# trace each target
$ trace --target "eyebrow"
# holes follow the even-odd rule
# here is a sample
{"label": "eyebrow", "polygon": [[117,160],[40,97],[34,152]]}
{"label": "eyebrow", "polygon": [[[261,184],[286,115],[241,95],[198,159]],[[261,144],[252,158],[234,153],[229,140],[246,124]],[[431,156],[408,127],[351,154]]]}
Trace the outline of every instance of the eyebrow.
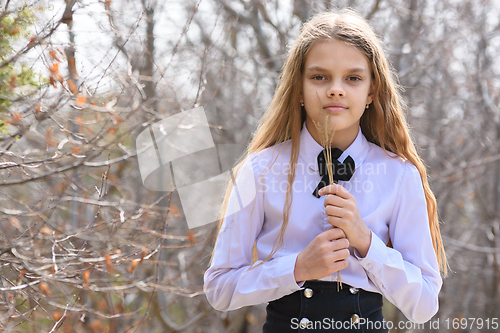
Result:
{"label": "eyebrow", "polygon": [[[308,68],[307,67],[306,72],[315,71],[323,72],[327,72],[328,70],[323,68],[319,66],[312,66]],[[368,71],[364,68],[354,68],[347,70],[347,72],[352,73],[361,72],[368,73]]]}

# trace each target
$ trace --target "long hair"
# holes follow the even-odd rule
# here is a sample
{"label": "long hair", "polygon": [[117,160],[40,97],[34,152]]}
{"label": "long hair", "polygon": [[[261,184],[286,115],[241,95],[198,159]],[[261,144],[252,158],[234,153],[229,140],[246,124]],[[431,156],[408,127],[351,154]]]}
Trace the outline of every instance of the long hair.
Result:
{"label": "long hair", "polygon": [[[314,43],[318,41],[339,40],[357,48],[365,55],[371,65],[374,100],[361,118],[360,123],[361,129],[367,140],[381,147],[386,153],[391,152],[415,165],[420,174],[425,195],[430,228],[434,248],[441,272],[445,277],[447,273],[447,263],[440,231],[435,197],[429,185],[424,161],[419,157],[409,133],[409,129],[404,114],[405,109],[395,77],[377,37],[365,19],[353,11],[346,9],[336,13],[328,12],[317,14],[304,24],[295,45],[291,48],[282,70],[279,83],[269,107],[261,119],[245,154],[233,170],[237,173],[248,155],[259,152],[266,148],[291,140],[290,171],[288,175],[288,182],[285,203],[283,210],[283,222],[279,235],[275,241],[271,252],[263,262],[268,261],[283,244],[283,238],[288,223],[293,196],[292,185],[295,177],[300,145],[300,131],[305,118],[305,112],[300,107],[299,101],[302,87],[304,64],[308,53]],[[219,224],[220,229],[234,182],[229,182],[220,212],[222,217]]]}

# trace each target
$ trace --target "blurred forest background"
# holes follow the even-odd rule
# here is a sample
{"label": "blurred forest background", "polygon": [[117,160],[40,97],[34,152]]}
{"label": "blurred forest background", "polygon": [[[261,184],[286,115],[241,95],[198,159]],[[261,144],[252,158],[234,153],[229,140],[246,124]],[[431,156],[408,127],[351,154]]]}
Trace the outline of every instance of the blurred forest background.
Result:
{"label": "blurred forest background", "polygon": [[[500,1],[476,0],[342,0],[338,1],[284,0],[48,0],[16,1],[2,0],[0,11],[0,332],[260,332],[265,314],[265,304],[225,313],[213,310],[203,294],[203,274],[209,262],[215,235],[215,223],[188,230],[177,191],[167,192],[148,191],[142,184],[134,142],[139,132],[162,119],[197,106],[204,106],[215,143],[247,144],[258,121],[270,102],[287,50],[298,34],[301,24],[316,12],[351,7],[367,18],[381,39],[404,89],[413,136],[429,168],[431,184],[437,196],[442,230],[451,270],[440,295],[440,309],[434,320],[441,319],[441,329],[396,329],[392,332],[497,332],[485,324],[487,318],[500,318],[500,60]],[[481,329],[477,324],[444,328],[445,319],[482,318],[485,322]],[[396,321],[406,319],[386,301],[386,319]]]}

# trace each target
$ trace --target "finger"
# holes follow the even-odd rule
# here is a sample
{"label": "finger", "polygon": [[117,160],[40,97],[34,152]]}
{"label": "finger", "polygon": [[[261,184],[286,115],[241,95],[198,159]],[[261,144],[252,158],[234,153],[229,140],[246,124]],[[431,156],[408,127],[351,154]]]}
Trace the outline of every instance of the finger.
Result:
{"label": "finger", "polygon": [[318,191],[318,194],[321,196],[329,194],[333,194],[334,195],[336,194],[337,188],[336,189],[337,184],[334,183],[326,186],[325,186]]}
{"label": "finger", "polygon": [[330,274],[334,274],[334,273],[344,269],[347,268],[348,265],[347,260],[340,260],[338,261],[330,261],[328,264],[328,271]]}
{"label": "finger", "polygon": [[352,195],[347,189],[340,185],[335,183],[329,185],[322,188],[318,193],[321,196],[330,194],[333,195],[339,196],[345,199],[348,199],[352,197]]}
{"label": "finger", "polygon": [[339,251],[344,249],[348,249],[350,243],[349,242],[347,238],[342,238],[340,239],[334,240],[330,242],[331,246],[330,245],[331,249],[332,252]]}
{"label": "finger", "polygon": [[339,207],[343,207],[346,205],[347,201],[346,199],[340,196],[336,195],[327,195],[325,198],[324,202],[324,206],[330,205]]}
{"label": "finger", "polygon": [[327,222],[334,227],[336,228],[334,229],[339,229],[343,231],[345,229],[348,227],[348,221],[347,223],[346,219],[332,216],[328,216],[327,218]]}
{"label": "finger", "polygon": [[347,249],[342,249],[332,253],[332,260],[336,261],[343,260],[347,259],[350,255],[350,251]]}
{"label": "finger", "polygon": [[348,263],[347,260],[341,260],[336,262],[332,265],[334,270],[333,272],[341,271],[342,270],[348,267]]}
{"label": "finger", "polygon": [[349,199],[352,196],[348,190],[342,186],[338,184],[331,184],[336,186],[335,187],[334,191],[336,192],[334,193],[335,195],[345,199]]}
{"label": "finger", "polygon": [[338,206],[332,205],[328,205],[325,207],[325,211],[328,216],[331,216],[341,218],[345,216],[345,214],[344,209]]}
{"label": "finger", "polygon": [[346,236],[343,230],[338,228],[330,228],[321,234],[326,240],[330,241],[339,239],[344,238],[346,238]]}

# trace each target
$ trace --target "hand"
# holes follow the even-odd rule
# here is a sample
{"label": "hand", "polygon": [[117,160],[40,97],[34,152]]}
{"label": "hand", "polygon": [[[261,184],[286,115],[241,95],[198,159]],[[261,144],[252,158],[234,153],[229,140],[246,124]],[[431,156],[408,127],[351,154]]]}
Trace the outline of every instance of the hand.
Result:
{"label": "hand", "polygon": [[315,237],[297,257],[294,270],[294,275],[297,282],[315,279],[319,279],[332,274],[347,267],[347,262],[345,259],[349,258],[350,253],[348,249],[349,242],[345,237],[345,233],[340,229],[331,228]]}
{"label": "hand", "polygon": [[366,225],[362,219],[357,206],[354,196],[343,187],[337,184],[331,184],[324,187],[319,191],[319,195],[327,195],[324,202],[325,211],[328,216],[327,221],[333,226],[343,230],[350,244],[357,250],[361,257],[365,257],[369,249],[371,242],[371,231]]}

